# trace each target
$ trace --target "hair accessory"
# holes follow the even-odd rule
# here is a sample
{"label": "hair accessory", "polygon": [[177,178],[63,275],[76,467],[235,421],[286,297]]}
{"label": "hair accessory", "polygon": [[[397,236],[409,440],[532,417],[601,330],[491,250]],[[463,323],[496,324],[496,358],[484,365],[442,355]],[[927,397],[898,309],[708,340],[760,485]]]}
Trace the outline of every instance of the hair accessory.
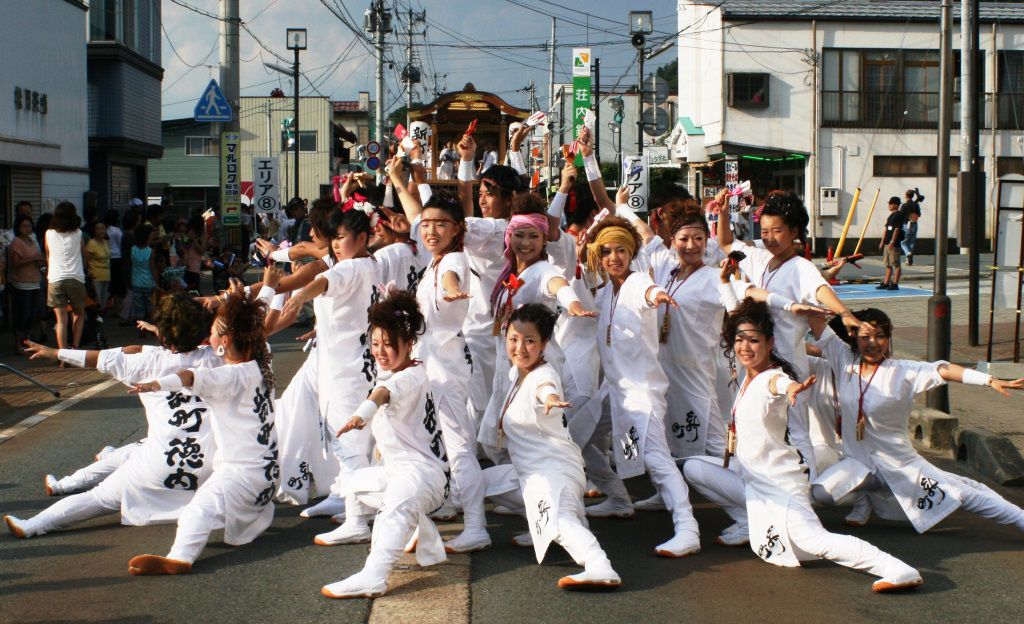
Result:
{"label": "hair accessory", "polygon": [[391,295],[389,294],[399,291],[395,281],[392,280],[386,283],[378,283],[376,286],[379,292],[383,295]]}

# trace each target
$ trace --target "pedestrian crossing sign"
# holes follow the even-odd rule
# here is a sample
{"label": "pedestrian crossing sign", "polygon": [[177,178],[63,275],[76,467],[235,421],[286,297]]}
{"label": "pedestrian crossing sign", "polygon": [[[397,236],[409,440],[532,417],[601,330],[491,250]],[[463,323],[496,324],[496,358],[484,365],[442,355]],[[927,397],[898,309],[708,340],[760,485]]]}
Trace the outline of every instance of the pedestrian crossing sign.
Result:
{"label": "pedestrian crossing sign", "polygon": [[233,117],[232,108],[216,81],[212,78],[196,104],[194,111],[194,120],[198,122],[231,122]]}

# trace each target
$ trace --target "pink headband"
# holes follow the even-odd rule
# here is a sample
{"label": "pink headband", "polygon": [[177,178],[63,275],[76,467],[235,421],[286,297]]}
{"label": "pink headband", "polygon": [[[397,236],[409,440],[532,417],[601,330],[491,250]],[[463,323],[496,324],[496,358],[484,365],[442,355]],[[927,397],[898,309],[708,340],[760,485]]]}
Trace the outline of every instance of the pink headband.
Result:
{"label": "pink headband", "polygon": [[518,229],[533,227],[537,229],[545,236],[547,235],[549,228],[548,216],[544,214],[518,214],[512,216],[509,221],[505,234],[504,239],[506,251],[506,255],[510,254],[509,249],[511,237],[514,231]]}

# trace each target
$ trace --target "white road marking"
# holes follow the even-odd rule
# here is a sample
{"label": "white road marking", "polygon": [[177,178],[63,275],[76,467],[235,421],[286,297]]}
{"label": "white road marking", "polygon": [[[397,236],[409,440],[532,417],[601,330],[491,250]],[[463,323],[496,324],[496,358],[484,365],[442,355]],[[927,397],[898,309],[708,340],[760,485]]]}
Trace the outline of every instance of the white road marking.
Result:
{"label": "white road marking", "polygon": [[115,379],[109,379],[68,398],[54,406],[41,411],[20,421],[15,425],[4,430],[0,431],[0,445],[49,418],[69,408],[82,401],[95,395],[121,382]]}

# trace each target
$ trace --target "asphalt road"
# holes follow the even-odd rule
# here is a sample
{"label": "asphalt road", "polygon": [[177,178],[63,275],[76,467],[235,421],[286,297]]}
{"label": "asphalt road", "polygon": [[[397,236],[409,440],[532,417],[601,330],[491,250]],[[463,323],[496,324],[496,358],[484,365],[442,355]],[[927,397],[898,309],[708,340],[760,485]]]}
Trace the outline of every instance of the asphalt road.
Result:
{"label": "asphalt road", "polygon": [[[748,548],[723,548],[712,540],[728,522],[723,512],[706,503],[696,502],[696,515],[703,532],[704,551],[682,561],[654,557],[652,547],[669,537],[671,523],[666,513],[641,513],[631,521],[597,520],[591,525],[625,583],[621,590],[604,594],[569,593],[555,588],[557,578],[578,570],[561,548],[553,545],[543,566],[535,563],[532,550],[512,547],[510,537],[526,528],[522,519],[490,515],[494,548],[420,572],[409,565],[392,578],[390,601],[335,601],[319,596],[319,587],[360,569],[366,554],[365,544],[327,548],[312,545],[314,535],[332,527],[326,519],[302,519],[295,507],[279,506],[273,527],[251,545],[235,548],[222,543],[218,532],[189,576],[136,578],[127,574],[127,561],[137,553],[165,553],[173,538],[174,526],[120,527],[116,514],[99,518],[76,529],[23,541],[0,533],[0,622],[383,622],[702,622],[983,622],[987,624],[1024,621],[1024,534],[959,511],[930,533],[920,537],[908,525],[877,521],[854,533],[921,569],[926,585],[904,595],[873,595],[870,577],[820,561],[795,570],[763,564]],[[137,400],[115,385],[0,445],[0,512],[27,517],[54,501],[43,496],[42,477],[46,472],[66,474],[86,463],[103,445],[129,442],[144,435],[145,425]],[[281,381],[289,378],[303,357],[287,335],[275,341],[276,364]],[[848,532],[841,522],[845,509],[820,510],[825,526],[837,532]],[[636,497],[652,492],[644,479],[627,484]],[[1024,503],[1024,490],[1000,489],[1018,504]],[[444,534],[456,533],[458,525],[440,525]],[[945,467],[963,468],[938,458]]]}

